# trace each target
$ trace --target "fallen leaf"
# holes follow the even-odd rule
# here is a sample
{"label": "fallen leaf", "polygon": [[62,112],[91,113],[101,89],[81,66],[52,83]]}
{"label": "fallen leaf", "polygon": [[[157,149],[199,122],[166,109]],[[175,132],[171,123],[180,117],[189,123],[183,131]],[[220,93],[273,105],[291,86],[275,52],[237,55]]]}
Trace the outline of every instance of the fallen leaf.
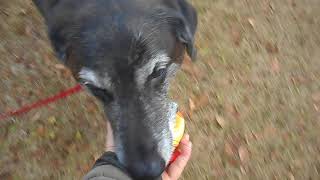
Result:
{"label": "fallen leaf", "polygon": [[235,105],[233,104],[228,103],[225,108],[226,112],[232,115],[233,117],[238,119],[240,115],[240,114],[237,109]]}
{"label": "fallen leaf", "polygon": [[255,28],[255,22],[253,18],[249,18],[247,19],[252,28]]}
{"label": "fallen leaf", "polygon": [[216,121],[221,128],[225,128],[226,126],[226,122],[223,117],[217,114],[216,115],[215,117]]}
{"label": "fallen leaf", "polygon": [[41,124],[37,129],[37,134],[42,137],[45,135],[45,129]]}
{"label": "fallen leaf", "polygon": [[13,173],[11,172],[7,170],[8,171],[4,171],[0,172],[0,179],[11,180],[15,179],[13,178],[15,177],[11,174]]}
{"label": "fallen leaf", "polygon": [[240,170],[242,174],[246,174],[246,171],[244,167],[242,166],[240,166]]}
{"label": "fallen leaf", "polygon": [[185,57],[182,63],[181,69],[186,73],[198,79],[204,79],[202,78],[206,77],[205,73],[195,66],[194,64],[188,55],[183,56]]}
{"label": "fallen leaf", "polygon": [[48,122],[53,125],[56,124],[57,121],[55,117],[54,116],[50,116],[48,119]]}
{"label": "fallen leaf", "polygon": [[226,144],[225,142],[225,149],[224,147],[225,153],[229,156],[234,156],[235,152],[235,148],[234,147],[231,143],[227,142]]}
{"label": "fallen leaf", "polygon": [[195,101],[196,110],[200,109],[201,108],[206,107],[209,103],[209,97],[208,93],[202,93],[200,96],[196,97],[197,101]]}
{"label": "fallen leaf", "polygon": [[55,64],[54,67],[59,70],[66,70],[66,67],[64,65],[60,64]]}
{"label": "fallen leaf", "polygon": [[33,122],[39,120],[41,116],[41,113],[40,112],[36,112],[31,118],[32,123]]}
{"label": "fallen leaf", "polygon": [[189,110],[188,114],[191,116],[193,113],[202,108],[207,106],[209,103],[209,97],[208,93],[203,93],[197,96],[191,95],[191,96],[188,101],[189,109],[187,110]]}
{"label": "fallen leaf", "polygon": [[241,145],[238,150],[238,152],[241,162],[245,164],[246,163],[249,161],[249,152],[246,146],[242,145]]}
{"label": "fallen leaf", "polygon": [[296,7],[296,3],[295,0],[290,0],[290,4],[294,7]]}
{"label": "fallen leaf", "polygon": [[91,164],[89,165],[90,164],[85,164],[80,166],[81,172],[86,173],[91,169]]}
{"label": "fallen leaf", "polygon": [[239,165],[237,158],[238,160],[237,150],[236,146],[233,144],[229,142],[227,142],[226,141],[224,150],[225,152],[227,161],[232,165],[234,166],[238,166],[238,163]]}
{"label": "fallen leaf", "polygon": [[279,50],[276,44],[272,44],[271,42],[267,42],[265,45],[265,47],[268,53],[273,54],[275,54],[279,52]]}
{"label": "fallen leaf", "polygon": [[317,93],[313,93],[312,96],[312,100],[316,102],[320,102],[320,92],[315,92]]}
{"label": "fallen leaf", "polygon": [[233,27],[231,31],[232,40],[234,43],[234,44],[238,46],[239,44],[240,46],[241,39],[241,35],[240,30],[234,27]]}
{"label": "fallen leaf", "polygon": [[253,133],[254,132],[249,132],[245,134],[245,140],[247,144],[252,143],[252,141],[255,141],[256,139]]}
{"label": "fallen leaf", "polygon": [[194,102],[190,97],[188,101],[189,103],[189,109],[191,113],[194,112],[194,111],[196,107]]}
{"label": "fallen leaf", "polygon": [[263,133],[265,137],[275,137],[273,136],[277,135],[277,129],[272,125],[270,125],[265,128]]}
{"label": "fallen leaf", "polygon": [[77,140],[81,140],[82,138],[82,136],[80,132],[81,131],[77,131],[75,137]]}
{"label": "fallen leaf", "polygon": [[280,71],[280,66],[279,62],[277,58],[274,58],[271,62],[271,70],[276,73],[279,73]]}
{"label": "fallen leaf", "polygon": [[220,162],[213,161],[212,164],[212,171],[213,175],[217,178],[222,178],[226,176],[226,174],[223,167],[223,164]]}
{"label": "fallen leaf", "polygon": [[294,175],[290,172],[288,175],[290,180],[295,180],[295,179]]}
{"label": "fallen leaf", "polygon": [[53,139],[51,140],[55,139],[56,136],[54,131],[50,131],[48,135],[50,139]]}
{"label": "fallen leaf", "polygon": [[273,13],[274,9],[275,11],[275,6],[271,1],[269,4],[269,7]]}
{"label": "fallen leaf", "polygon": [[53,159],[50,161],[50,165],[54,168],[57,169],[63,166],[64,163],[63,160],[59,159]]}
{"label": "fallen leaf", "polygon": [[34,30],[30,25],[26,25],[25,29],[24,30],[26,35],[28,36],[32,36]]}
{"label": "fallen leaf", "polygon": [[181,69],[187,73],[192,75],[193,73],[194,75],[194,69],[192,61],[188,55],[183,56],[185,57],[182,63]]}
{"label": "fallen leaf", "polygon": [[70,153],[74,152],[76,148],[76,144],[75,143],[71,143],[67,145],[66,146],[66,150],[69,154]]}
{"label": "fallen leaf", "polygon": [[87,106],[86,104],[87,110],[89,113],[95,113],[98,109],[97,105],[92,101],[88,101]]}

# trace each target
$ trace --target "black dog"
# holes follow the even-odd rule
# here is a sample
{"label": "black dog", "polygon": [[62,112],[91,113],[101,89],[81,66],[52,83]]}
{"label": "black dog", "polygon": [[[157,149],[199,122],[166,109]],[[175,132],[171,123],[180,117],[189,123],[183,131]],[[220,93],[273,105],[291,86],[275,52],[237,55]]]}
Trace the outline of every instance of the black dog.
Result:
{"label": "black dog", "polygon": [[120,161],[136,179],[152,179],[160,176],[169,160],[172,150],[172,125],[177,109],[176,104],[169,100],[167,95],[169,79],[173,76],[183,59],[185,51],[193,58],[197,55],[194,46],[194,36],[197,24],[197,17],[196,12],[192,6],[184,0],[33,0],[46,21],[51,42],[59,57],[72,72],[76,79],[89,89],[104,105],[105,112],[111,123],[114,133],[117,155]]}

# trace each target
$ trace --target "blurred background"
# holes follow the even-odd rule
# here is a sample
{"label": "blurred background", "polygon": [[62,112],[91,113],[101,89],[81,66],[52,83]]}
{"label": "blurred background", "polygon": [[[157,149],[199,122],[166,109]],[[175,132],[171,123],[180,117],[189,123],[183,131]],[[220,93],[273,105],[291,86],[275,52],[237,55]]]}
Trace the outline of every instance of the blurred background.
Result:
{"label": "blurred background", "polygon": [[[320,0],[193,0],[192,4],[197,8],[199,16],[199,25],[196,42],[199,56],[197,62],[186,61],[171,87],[171,96],[179,103],[181,111],[185,114],[187,130],[194,144],[192,158],[182,178],[186,180],[227,179],[262,179],[315,180],[320,179],[320,39]],[[15,117],[0,121],[0,180],[23,179],[80,179],[92,166],[96,158],[100,156],[104,149],[106,129],[105,118],[97,101],[84,91],[43,108]],[[0,112],[4,112],[55,94],[76,84],[69,71],[63,67],[55,57],[47,38],[43,21],[30,0],[0,0]]]}

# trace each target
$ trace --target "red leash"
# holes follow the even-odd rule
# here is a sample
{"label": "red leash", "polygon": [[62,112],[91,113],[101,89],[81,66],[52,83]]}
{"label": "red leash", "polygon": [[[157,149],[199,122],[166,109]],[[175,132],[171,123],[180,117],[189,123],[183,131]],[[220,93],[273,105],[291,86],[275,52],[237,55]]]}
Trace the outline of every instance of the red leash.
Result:
{"label": "red leash", "polygon": [[42,100],[40,100],[32,104],[26,105],[22,107],[19,109],[0,114],[0,120],[3,120],[10,117],[20,115],[30,111],[33,109],[48,105],[49,104],[61,99],[66,98],[66,97],[79,92],[82,90],[82,86],[79,84],[69,89],[62,91],[56,95],[52,96]]}

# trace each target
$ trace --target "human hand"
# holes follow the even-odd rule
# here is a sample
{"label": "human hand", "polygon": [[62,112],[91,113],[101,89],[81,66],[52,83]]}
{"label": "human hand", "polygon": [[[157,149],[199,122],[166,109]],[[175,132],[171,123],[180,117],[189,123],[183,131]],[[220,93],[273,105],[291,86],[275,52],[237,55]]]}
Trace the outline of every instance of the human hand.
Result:
{"label": "human hand", "polygon": [[108,120],[107,123],[107,130],[106,145],[106,151],[108,151],[115,152],[115,148],[114,143],[113,133],[110,122]]}
{"label": "human hand", "polygon": [[[165,180],[178,180],[178,179],[181,175],[190,158],[192,149],[192,144],[190,140],[189,139],[189,135],[187,134],[185,135],[184,135],[180,142],[180,143],[177,148],[178,151],[180,151],[180,155],[176,158],[176,160],[172,162],[162,174],[162,179]],[[114,152],[115,150],[113,135],[113,132],[111,126],[109,122],[107,122],[107,128],[106,147],[106,151],[109,151]]]}
{"label": "human hand", "polygon": [[180,152],[180,154],[175,161],[172,162],[163,173],[162,175],[162,179],[165,180],[178,180],[178,179],[181,175],[190,158],[192,149],[192,144],[190,140],[189,139],[189,135],[187,134],[186,136],[185,134],[177,148]]}

